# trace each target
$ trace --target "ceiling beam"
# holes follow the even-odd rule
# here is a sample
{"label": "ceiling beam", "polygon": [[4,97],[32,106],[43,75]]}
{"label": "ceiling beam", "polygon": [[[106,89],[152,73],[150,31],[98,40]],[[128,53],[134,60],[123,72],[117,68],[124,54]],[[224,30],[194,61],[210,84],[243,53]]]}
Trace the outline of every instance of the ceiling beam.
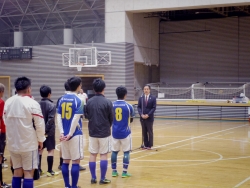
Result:
{"label": "ceiling beam", "polygon": [[94,15],[100,23],[103,23],[103,21],[95,10],[94,11],[86,0],[83,0],[84,4],[86,5],[89,10],[91,10]]}
{"label": "ceiling beam", "polygon": [[209,10],[225,17],[229,16],[228,15],[228,11],[225,11],[226,8],[229,8],[227,7],[219,7],[217,8],[210,8]]}

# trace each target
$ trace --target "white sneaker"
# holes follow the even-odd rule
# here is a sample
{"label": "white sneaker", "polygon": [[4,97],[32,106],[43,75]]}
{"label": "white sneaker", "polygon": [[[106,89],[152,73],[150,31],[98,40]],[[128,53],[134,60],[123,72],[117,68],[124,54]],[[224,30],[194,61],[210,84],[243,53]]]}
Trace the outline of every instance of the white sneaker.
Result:
{"label": "white sneaker", "polygon": [[2,163],[2,168],[8,168],[8,165],[4,163]]}

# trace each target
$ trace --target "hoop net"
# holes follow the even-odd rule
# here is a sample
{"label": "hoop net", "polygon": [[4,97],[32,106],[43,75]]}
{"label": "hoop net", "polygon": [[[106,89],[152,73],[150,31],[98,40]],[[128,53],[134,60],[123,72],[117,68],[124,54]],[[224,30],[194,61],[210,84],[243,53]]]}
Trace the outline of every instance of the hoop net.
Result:
{"label": "hoop net", "polygon": [[77,71],[81,71],[83,66],[85,65],[82,63],[78,63],[78,65],[82,65],[77,67]]}

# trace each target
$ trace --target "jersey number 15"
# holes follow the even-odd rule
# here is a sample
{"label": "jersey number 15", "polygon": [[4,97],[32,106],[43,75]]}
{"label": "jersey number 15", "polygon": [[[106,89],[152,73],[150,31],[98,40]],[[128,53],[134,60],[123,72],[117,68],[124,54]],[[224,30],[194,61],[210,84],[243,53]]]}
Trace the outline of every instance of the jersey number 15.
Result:
{"label": "jersey number 15", "polygon": [[72,103],[69,103],[65,102],[61,104],[62,110],[62,116],[63,120],[65,117],[67,120],[71,119],[72,115]]}

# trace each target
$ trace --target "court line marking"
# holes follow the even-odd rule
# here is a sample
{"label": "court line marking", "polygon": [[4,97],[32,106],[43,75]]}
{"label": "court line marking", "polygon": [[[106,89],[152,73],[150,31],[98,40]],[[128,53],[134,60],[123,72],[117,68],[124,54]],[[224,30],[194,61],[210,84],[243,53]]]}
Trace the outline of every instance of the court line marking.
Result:
{"label": "court line marking", "polygon": [[236,188],[240,186],[249,180],[250,180],[250,177],[247,178],[235,186],[233,187]]}
{"label": "court line marking", "polygon": [[[202,135],[195,137],[193,137],[189,139],[184,139],[184,140],[171,143],[163,145],[158,146],[157,148],[162,147],[169,145],[173,145],[173,144],[182,142],[190,140],[196,138],[200,138],[208,135],[215,134],[220,132],[224,132],[230,130],[240,128],[248,125],[249,124],[246,124],[239,126],[223,130],[210,133]],[[50,182],[36,186],[37,187],[39,187],[54,183],[55,182],[61,181],[64,179],[62,178],[51,182]],[[130,160],[136,160],[136,159],[152,155],[163,151],[159,151],[157,152],[156,152],[142,156],[132,159]],[[141,151],[137,151],[129,153],[132,155],[133,154],[139,153],[145,151],[143,150]],[[173,149],[187,145],[190,145],[190,143],[180,146],[178,146],[174,148],[170,148]],[[86,172],[79,172],[82,173],[91,173],[88,171],[84,171]],[[119,157],[120,159],[121,156],[124,157],[121,155],[117,157]],[[97,170],[101,169],[99,168],[95,169]],[[97,164],[101,162],[96,162]],[[89,165],[87,164],[85,165],[83,166],[85,166]],[[207,163],[203,163],[201,164],[205,164]],[[110,158],[107,159],[110,160]],[[199,142],[201,141],[196,141]],[[169,148],[168,150],[170,150]],[[149,167],[148,165],[147,167]]]}

